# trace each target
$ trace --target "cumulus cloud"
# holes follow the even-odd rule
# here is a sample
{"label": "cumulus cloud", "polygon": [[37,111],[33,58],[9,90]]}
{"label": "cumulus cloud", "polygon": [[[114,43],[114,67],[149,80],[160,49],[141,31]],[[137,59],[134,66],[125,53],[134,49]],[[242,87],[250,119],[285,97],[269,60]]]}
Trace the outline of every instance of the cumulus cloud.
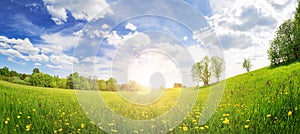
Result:
{"label": "cumulus cloud", "polygon": [[78,37],[74,36],[65,36],[60,33],[56,33],[52,34],[49,34],[43,35],[40,37],[44,40],[45,44],[43,45],[39,45],[40,48],[43,53],[63,53],[63,51],[66,51],[72,48],[75,48],[78,42]]}
{"label": "cumulus cloud", "polygon": [[130,31],[134,31],[138,28],[136,26],[131,23],[127,23],[127,26],[126,24],[125,29],[132,30]]}
{"label": "cumulus cloud", "polygon": [[62,69],[62,66],[58,65],[54,65],[48,64],[46,65],[48,68],[57,69]]}
{"label": "cumulus cloud", "polygon": [[95,19],[102,18],[107,14],[111,14],[113,13],[111,9],[109,8],[109,4],[104,0],[88,0],[84,1],[66,0],[61,0],[57,1],[51,0],[43,0],[46,6],[49,13],[52,17],[52,19],[57,25],[62,24],[66,22],[68,17],[67,15],[68,11],[69,11],[74,18],[80,20],[85,20],[89,21],[95,18]]}

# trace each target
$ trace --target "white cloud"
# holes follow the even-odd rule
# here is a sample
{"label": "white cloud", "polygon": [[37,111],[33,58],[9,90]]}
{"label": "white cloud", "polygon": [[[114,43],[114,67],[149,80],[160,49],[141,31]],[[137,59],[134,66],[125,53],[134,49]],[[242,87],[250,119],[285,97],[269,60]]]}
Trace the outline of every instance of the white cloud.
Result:
{"label": "white cloud", "polygon": [[63,51],[66,51],[72,48],[76,47],[78,39],[78,37],[74,36],[64,36],[60,34],[62,33],[56,33],[52,34],[43,35],[40,37],[44,40],[45,44],[46,45],[39,45],[40,48],[43,53],[55,53],[55,54],[59,53],[63,53]]}
{"label": "white cloud", "polygon": [[113,13],[111,9],[109,8],[109,4],[104,0],[88,0],[84,1],[66,0],[61,0],[57,1],[51,0],[43,0],[45,4],[46,6],[47,4],[47,9],[51,16],[52,16],[52,20],[57,24],[62,24],[67,21],[67,11],[69,11],[75,19],[91,21],[94,17],[95,19],[102,18],[107,14],[111,14]]}
{"label": "white cloud", "polygon": [[62,66],[58,65],[54,65],[48,64],[46,65],[48,68],[57,69],[62,69]]}
{"label": "white cloud", "polygon": [[51,55],[50,57],[50,61],[55,64],[60,65],[64,65],[64,64],[68,65],[72,65],[74,63],[78,63],[78,59],[74,57],[65,55],[66,54],[63,54],[59,55]]}
{"label": "white cloud", "polygon": [[53,8],[55,7],[51,5],[47,5],[47,9],[49,13],[50,13],[52,17],[51,19],[58,25],[64,24],[67,20],[68,16],[67,17],[67,12],[65,8]]}
{"label": "white cloud", "polygon": [[183,39],[185,41],[187,41],[188,40],[188,36],[184,36]]}
{"label": "white cloud", "polygon": [[13,62],[20,65],[25,65],[25,63],[23,62],[19,62],[10,57],[6,59],[9,60],[7,61]]}
{"label": "white cloud", "polygon": [[34,66],[41,66],[43,64],[39,63],[35,63]]}
{"label": "white cloud", "polygon": [[105,30],[109,28],[109,25],[107,24],[103,24],[101,27],[101,29]]}
{"label": "white cloud", "polygon": [[132,30],[130,31],[134,31],[138,28],[136,26],[131,23],[127,23],[127,26],[126,24],[125,29]]}
{"label": "white cloud", "polygon": [[33,46],[33,45],[28,38],[22,39],[18,39],[20,38],[16,39],[14,38],[8,39],[8,38],[4,36],[0,36],[0,46],[3,48],[13,48],[17,50],[18,52],[32,55],[36,55],[40,50],[39,48]]}

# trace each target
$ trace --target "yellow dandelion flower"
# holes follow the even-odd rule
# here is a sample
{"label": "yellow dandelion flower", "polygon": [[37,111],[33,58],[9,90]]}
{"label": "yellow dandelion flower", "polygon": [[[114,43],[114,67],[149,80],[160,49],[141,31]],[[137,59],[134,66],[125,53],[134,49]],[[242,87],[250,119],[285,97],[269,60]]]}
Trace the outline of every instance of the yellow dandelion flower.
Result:
{"label": "yellow dandelion flower", "polygon": [[76,130],[79,132],[80,132],[81,129]]}
{"label": "yellow dandelion flower", "polygon": [[19,127],[18,123],[16,126],[17,127]]}
{"label": "yellow dandelion flower", "polygon": [[245,125],[245,129],[248,129],[249,127],[249,125]]}
{"label": "yellow dandelion flower", "polygon": [[183,127],[182,128],[184,132],[188,130],[188,127],[185,126]]}
{"label": "yellow dandelion flower", "polygon": [[288,116],[291,116],[292,115],[292,111],[289,111],[288,114]]}
{"label": "yellow dandelion flower", "polygon": [[81,128],[84,128],[86,126],[83,124],[81,124]]}
{"label": "yellow dandelion flower", "polygon": [[6,118],[7,121],[10,121],[10,118]]}
{"label": "yellow dandelion flower", "polygon": [[229,114],[223,114],[224,117],[229,117],[231,115]]}
{"label": "yellow dandelion flower", "polygon": [[207,126],[203,126],[207,129],[210,127],[206,125]]}
{"label": "yellow dandelion flower", "polygon": [[6,119],[5,124],[8,124],[9,121],[8,122]]}
{"label": "yellow dandelion flower", "polygon": [[113,129],[112,128],[111,132],[115,133],[119,132],[117,130]]}
{"label": "yellow dandelion flower", "polygon": [[35,109],[31,110],[34,112],[37,110]]}
{"label": "yellow dandelion flower", "polygon": [[21,116],[17,116],[18,119],[22,117]]}
{"label": "yellow dandelion flower", "polygon": [[250,120],[246,120],[247,123],[251,121]]}
{"label": "yellow dandelion flower", "polygon": [[54,133],[56,134],[57,132],[57,130],[54,130]]}
{"label": "yellow dandelion flower", "polygon": [[58,130],[59,132],[63,131],[63,128],[61,128]]}
{"label": "yellow dandelion flower", "polygon": [[267,114],[267,116],[265,117],[270,118],[271,116],[271,114]]}
{"label": "yellow dandelion flower", "polygon": [[225,118],[223,122],[225,124],[229,124],[229,119],[227,118]]}
{"label": "yellow dandelion flower", "polygon": [[20,115],[22,115],[22,112],[19,112]]}
{"label": "yellow dandelion flower", "polygon": [[203,127],[198,128],[201,130],[202,130],[206,129]]}
{"label": "yellow dandelion flower", "polygon": [[28,116],[26,117],[29,119],[32,117]]}

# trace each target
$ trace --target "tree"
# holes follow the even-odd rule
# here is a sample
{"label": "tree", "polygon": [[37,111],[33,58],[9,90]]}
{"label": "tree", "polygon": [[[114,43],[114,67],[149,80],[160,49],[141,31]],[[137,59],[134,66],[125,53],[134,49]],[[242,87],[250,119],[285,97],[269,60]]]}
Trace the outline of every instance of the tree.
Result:
{"label": "tree", "polygon": [[294,38],[295,36],[294,43],[295,48],[294,46],[294,48],[296,59],[299,59],[300,57],[300,0],[298,3],[298,6],[295,13],[294,18]]}
{"label": "tree", "polygon": [[118,86],[116,80],[114,78],[110,78],[110,79],[106,81],[107,89],[109,91],[117,91],[118,90]]}
{"label": "tree", "polygon": [[32,72],[32,75],[38,73],[40,73],[40,70],[38,68],[34,68]]}
{"label": "tree", "polygon": [[9,69],[6,67],[4,67],[0,69],[0,75],[2,75],[6,77],[10,76],[9,75]]}
{"label": "tree", "polygon": [[208,56],[205,56],[201,61],[194,64],[192,68],[192,76],[194,81],[201,81],[205,84],[203,85],[208,85],[210,81],[211,77],[211,73],[209,69],[210,60]]}
{"label": "tree", "polygon": [[251,61],[249,58],[247,59],[244,58],[243,64],[243,68],[246,69],[247,72],[249,72],[252,66]]}
{"label": "tree", "polygon": [[221,76],[221,75],[225,68],[225,62],[223,58],[217,56],[213,56],[211,59],[211,67],[214,77],[218,79],[216,80],[219,81],[219,79]]}
{"label": "tree", "polygon": [[67,78],[67,84],[66,85],[68,89],[80,89],[80,77],[78,73],[79,72],[74,72],[76,73],[70,74]]}
{"label": "tree", "polygon": [[107,91],[107,88],[106,81],[101,79],[102,80],[96,80],[97,85],[99,90],[102,91]]}
{"label": "tree", "polygon": [[53,77],[48,74],[38,73],[34,73],[36,74],[31,75],[30,80],[30,84],[34,86],[47,87],[51,87],[51,83],[53,79]]}

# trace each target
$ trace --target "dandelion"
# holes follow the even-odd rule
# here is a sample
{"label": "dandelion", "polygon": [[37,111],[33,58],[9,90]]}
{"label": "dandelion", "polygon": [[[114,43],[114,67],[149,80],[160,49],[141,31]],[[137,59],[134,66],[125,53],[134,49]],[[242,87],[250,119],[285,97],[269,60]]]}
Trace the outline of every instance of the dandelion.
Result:
{"label": "dandelion", "polygon": [[32,117],[28,116],[26,117],[29,119]]}
{"label": "dandelion", "polygon": [[270,118],[271,116],[271,114],[267,114],[267,116],[265,117]]}
{"label": "dandelion", "polygon": [[251,122],[249,121],[251,120],[246,120],[247,123]]}
{"label": "dandelion", "polygon": [[249,127],[249,125],[245,125],[245,129],[248,129]]}
{"label": "dandelion", "polygon": [[59,132],[63,131],[63,128],[61,128],[58,130]]}
{"label": "dandelion", "polygon": [[9,121],[8,122],[6,119],[5,124],[8,124]]}
{"label": "dandelion", "polygon": [[229,124],[229,119],[227,118],[225,118],[223,122],[225,124]]}
{"label": "dandelion", "polygon": [[29,125],[26,125],[25,129],[26,127],[26,131],[30,131],[31,125],[30,123]]}
{"label": "dandelion", "polygon": [[35,109],[31,110],[34,112],[37,110]]}
{"label": "dandelion", "polygon": [[6,118],[7,121],[10,121],[10,118]]}
{"label": "dandelion", "polygon": [[17,116],[18,119],[22,118],[20,117],[22,116]]}
{"label": "dandelion", "polygon": [[81,124],[81,128],[84,128],[86,126],[83,124]]}
{"label": "dandelion", "polygon": [[16,126],[17,127],[19,127],[18,123]]}
{"label": "dandelion", "polygon": [[210,127],[206,125],[207,126],[203,126],[207,129]]}
{"label": "dandelion", "polygon": [[57,132],[57,130],[54,130],[54,133],[56,134]]}
{"label": "dandelion", "polygon": [[224,117],[229,117],[231,115],[229,114],[223,114]]}
{"label": "dandelion", "polygon": [[202,130],[206,129],[203,127],[198,128],[201,130]]}
{"label": "dandelion", "polygon": [[113,129],[112,128],[111,132],[115,133],[119,132],[117,130]]}
{"label": "dandelion", "polygon": [[188,130],[188,127],[185,126],[183,127],[182,128],[184,132]]}
{"label": "dandelion", "polygon": [[292,115],[292,111],[289,111],[288,114],[288,116],[291,116]]}

